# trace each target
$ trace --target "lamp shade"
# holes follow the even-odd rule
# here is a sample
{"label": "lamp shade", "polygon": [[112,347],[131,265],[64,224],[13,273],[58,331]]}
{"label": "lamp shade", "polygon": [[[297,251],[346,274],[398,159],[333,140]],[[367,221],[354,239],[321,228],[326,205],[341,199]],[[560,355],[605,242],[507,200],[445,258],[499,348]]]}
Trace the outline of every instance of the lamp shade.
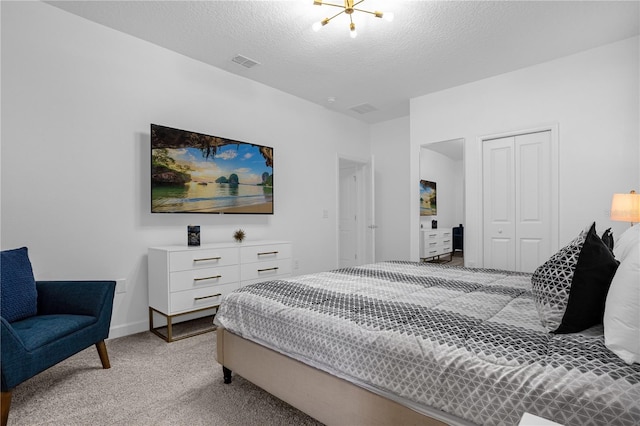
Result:
{"label": "lamp shade", "polygon": [[613,194],[610,218],[615,221],[640,222],[640,194],[632,193]]}

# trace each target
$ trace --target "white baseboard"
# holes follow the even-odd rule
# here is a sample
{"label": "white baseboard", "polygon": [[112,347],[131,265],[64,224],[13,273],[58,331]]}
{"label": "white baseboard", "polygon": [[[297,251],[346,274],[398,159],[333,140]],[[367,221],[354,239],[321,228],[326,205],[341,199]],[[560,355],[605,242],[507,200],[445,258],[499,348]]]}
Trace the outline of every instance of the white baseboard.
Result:
{"label": "white baseboard", "polygon": [[118,338],[146,331],[149,329],[149,325],[148,321],[144,320],[137,322],[111,327],[109,333],[109,339]]}

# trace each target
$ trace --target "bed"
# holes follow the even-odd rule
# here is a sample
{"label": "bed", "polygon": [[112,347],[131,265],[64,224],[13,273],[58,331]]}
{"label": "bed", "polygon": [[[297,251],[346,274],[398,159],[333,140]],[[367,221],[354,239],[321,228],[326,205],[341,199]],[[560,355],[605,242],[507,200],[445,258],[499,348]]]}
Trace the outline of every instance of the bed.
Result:
{"label": "bed", "polygon": [[517,425],[526,412],[566,425],[632,425],[640,423],[640,363],[627,363],[606,347],[602,323],[568,334],[552,334],[541,322],[531,274],[413,262],[396,261],[378,263],[260,283],[244,287],[226,297],[214,321],[218,325],[217,358],[229,383],[232,371],[326,424],[390,424]]}

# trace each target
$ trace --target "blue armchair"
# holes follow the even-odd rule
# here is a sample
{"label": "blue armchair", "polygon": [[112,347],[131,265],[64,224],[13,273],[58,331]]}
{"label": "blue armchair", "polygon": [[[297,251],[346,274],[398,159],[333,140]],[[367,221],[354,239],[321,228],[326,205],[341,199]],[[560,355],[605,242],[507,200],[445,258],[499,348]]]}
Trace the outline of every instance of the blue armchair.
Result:
{"label": "blue armchair", "polygon": [[19,320],[6,318],[17,304],[5,299],[13,297],[12,292],[8,290],[4,281],[12,281],[6,277],[12,273],[5,268],[13,268],[12,262],[6,261],[3,253],[2,275],[2,312],[0,312],[1,332],[1,404],[2,426],[7,424],[13,388],[28,379],[92,345],[96,345],[103,369],[111,368],[104,340],[108,337],[111,318],[115,285],[115,281],[34,281],[37,298],[37,302],[35,315],[18,315]]}

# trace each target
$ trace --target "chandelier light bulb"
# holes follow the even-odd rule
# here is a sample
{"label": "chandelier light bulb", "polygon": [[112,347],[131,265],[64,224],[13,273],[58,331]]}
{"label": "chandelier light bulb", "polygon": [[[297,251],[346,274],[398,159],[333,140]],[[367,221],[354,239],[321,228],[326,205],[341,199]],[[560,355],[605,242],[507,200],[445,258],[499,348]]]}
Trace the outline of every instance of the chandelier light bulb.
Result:
{"label": "chandelier light bulb", "polygon": [[357,37],[356,26],[355,28],[355,23],[351,22],[350,25],[350,36],[352,39]]}
{"label": "chandelier light bulb", "polygon": [[390,12],[385,12],[382,17],[383,17],[383,19],[389,22],[392,22],[394,18],[394,13]]}

